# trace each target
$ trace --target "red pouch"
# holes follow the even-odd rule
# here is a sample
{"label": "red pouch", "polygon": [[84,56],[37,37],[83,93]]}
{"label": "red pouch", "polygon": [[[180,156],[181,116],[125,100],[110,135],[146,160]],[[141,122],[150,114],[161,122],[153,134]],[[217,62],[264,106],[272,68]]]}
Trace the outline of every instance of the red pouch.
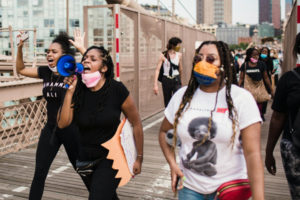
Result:
{"label": "red pouch", "polygon": [[252,193],[251,194],[250,184],[248,179],[238,179],[236,180],[230,181],[222,184],[217,190],[217,192],[216,199],[223,200],[247,200],[251,197]]}

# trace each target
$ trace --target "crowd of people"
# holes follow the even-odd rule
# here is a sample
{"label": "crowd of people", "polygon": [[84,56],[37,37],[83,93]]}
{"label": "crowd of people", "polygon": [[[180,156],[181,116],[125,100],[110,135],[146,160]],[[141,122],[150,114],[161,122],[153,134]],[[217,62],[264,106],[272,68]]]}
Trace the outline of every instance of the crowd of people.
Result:
{"label": "crowd of people", "polygon": [[[276,166],[273,152],[280,135],[283,134],[280,144],[283,163],[292,199],[300,199],[299,151],[291,135],[291,125],[297,117],[300,97],[300,68],[281,74],[282,56],[277,49],[251,47],[245,50],[230,50],[227,44],[221,41],[205,41],[196,49],[188,83],[184,87],[182,83],[183,69],[180,48],[184,41],[177,37],[171,37],[167,45],[166,50],[160,53],[155,72],[153,90],[155,95],[159,95],[159,81],[161,82],[164,100],[164,118],[159,131],[159,144],[170,167],[171,179],[171,187],[181,200],[212,199],[222,199],[223,184],[241,183],[244,188],[239,195],[246,199],[252,195],[253,200],[264,199],[264,173],[261,152],[261,126],[265,118],[268,101],[272,98],[272,112],[266,149],[265,166],[272,175],[276,175]],[[50,167],[61,145],[65,147],[69,160],[82,179],[89,193],[89,199],[119,199],[116,191],[121,179],[115,177],[118,171],[112,167],[113,161],[107,158],[108,150],[100,145],[111,139],[115,134],[120,123],[121,113],[127,118],[132,126],[137,155],[132,170],[135,175],[141,174],[143,158],[143,130],[138,110],[129,91],[123,83],[114,79],[114,64],[108,50],[101,46],[92,46],[86,49],[83,44],[84,36],[79,30],[74,30],[74,38],[70,38],[66,33],[60,33],[52,42],[47,52],[48,67],[29,68],[24,66],[22,53],[23,41],[19,42],[16,62],[17,72],[25,76],[43,79],[43,96],[47,102],[47,122],[41,133],[37,147],[35,171],[29,196],[29,200],[38,200],[42,198],[46,178]],[[62,55],[75,55],[72,45],[82,54],[83,72],[64,77],[57,72],[57,62]],[[297,34],[294,50],[295,58],[300,54],[300,34]],[[171,132],[174,142],[170,144],[165,136]],[[77,170],[88,163],[89,170]],[[177,145],[179,139],[181,145]]]}

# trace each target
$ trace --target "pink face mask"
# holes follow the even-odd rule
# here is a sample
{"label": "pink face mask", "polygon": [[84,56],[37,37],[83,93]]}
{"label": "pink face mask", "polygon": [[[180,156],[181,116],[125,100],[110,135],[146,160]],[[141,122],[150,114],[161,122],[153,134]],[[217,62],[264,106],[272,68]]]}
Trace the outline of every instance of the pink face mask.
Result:
{"label": "pink face mask", "polygon": [[96,72],[85,74],[84,72],[82,75],[82,82],[89,88],[96,86],[99,81],[100,81],[101,77],[101,75],[99,71],[96,71]]}
{"label": "pink face mask", "polygon": [[251,57],[250,60],[252,63],[257,63],[259,61],[256,59]]}

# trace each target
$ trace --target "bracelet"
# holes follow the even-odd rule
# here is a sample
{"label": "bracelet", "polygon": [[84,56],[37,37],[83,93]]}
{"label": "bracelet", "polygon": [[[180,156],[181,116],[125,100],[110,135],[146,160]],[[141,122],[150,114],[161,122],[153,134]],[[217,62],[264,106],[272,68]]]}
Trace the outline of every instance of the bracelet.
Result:
{"label": "bracelet", "polygon": [[137,155],[137,157],[143,157],[143,155]]}

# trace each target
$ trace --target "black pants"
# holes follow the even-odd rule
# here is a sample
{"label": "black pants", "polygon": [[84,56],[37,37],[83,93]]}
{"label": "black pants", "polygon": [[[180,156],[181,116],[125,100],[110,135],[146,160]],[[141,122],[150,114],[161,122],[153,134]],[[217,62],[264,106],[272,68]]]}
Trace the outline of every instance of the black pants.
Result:
{"label": "black pants", "polygon": [[163,76],[162,81],[162,85],[164,100],[164,104],[166,108],[172,96],[181,86],[181,81],[179,76],[176,77],[172,79],[170,79],[165,76]]}
{"label": "black pants", "polygon": [[113,169],[112,170],[112,166],[113,160],[103,159],[97,165],[97,166],[92,174],[82,178],[87,182],[87,186],[89,189],[89,200],[117,200],[119,199],[117,195],[116,190],[120,181],[120,179],[116,179],[115,177],[118,171]]}
{"label": "black pants", "polygon": [[42,197],[46,178],[51,165],[61,145],[63,144],[69,159],[75,169],[75,163],[78,156],[78,145],[79,133],[75,126],[71,124],[68,128],[62,129],[57,128],[55,132],[53,133],[55,126],[53,125],[46,124],[41,133],[38,144],[36,152],[36,161],[34,177],[32,183],[29,196],[29,200],[40,200]]}

